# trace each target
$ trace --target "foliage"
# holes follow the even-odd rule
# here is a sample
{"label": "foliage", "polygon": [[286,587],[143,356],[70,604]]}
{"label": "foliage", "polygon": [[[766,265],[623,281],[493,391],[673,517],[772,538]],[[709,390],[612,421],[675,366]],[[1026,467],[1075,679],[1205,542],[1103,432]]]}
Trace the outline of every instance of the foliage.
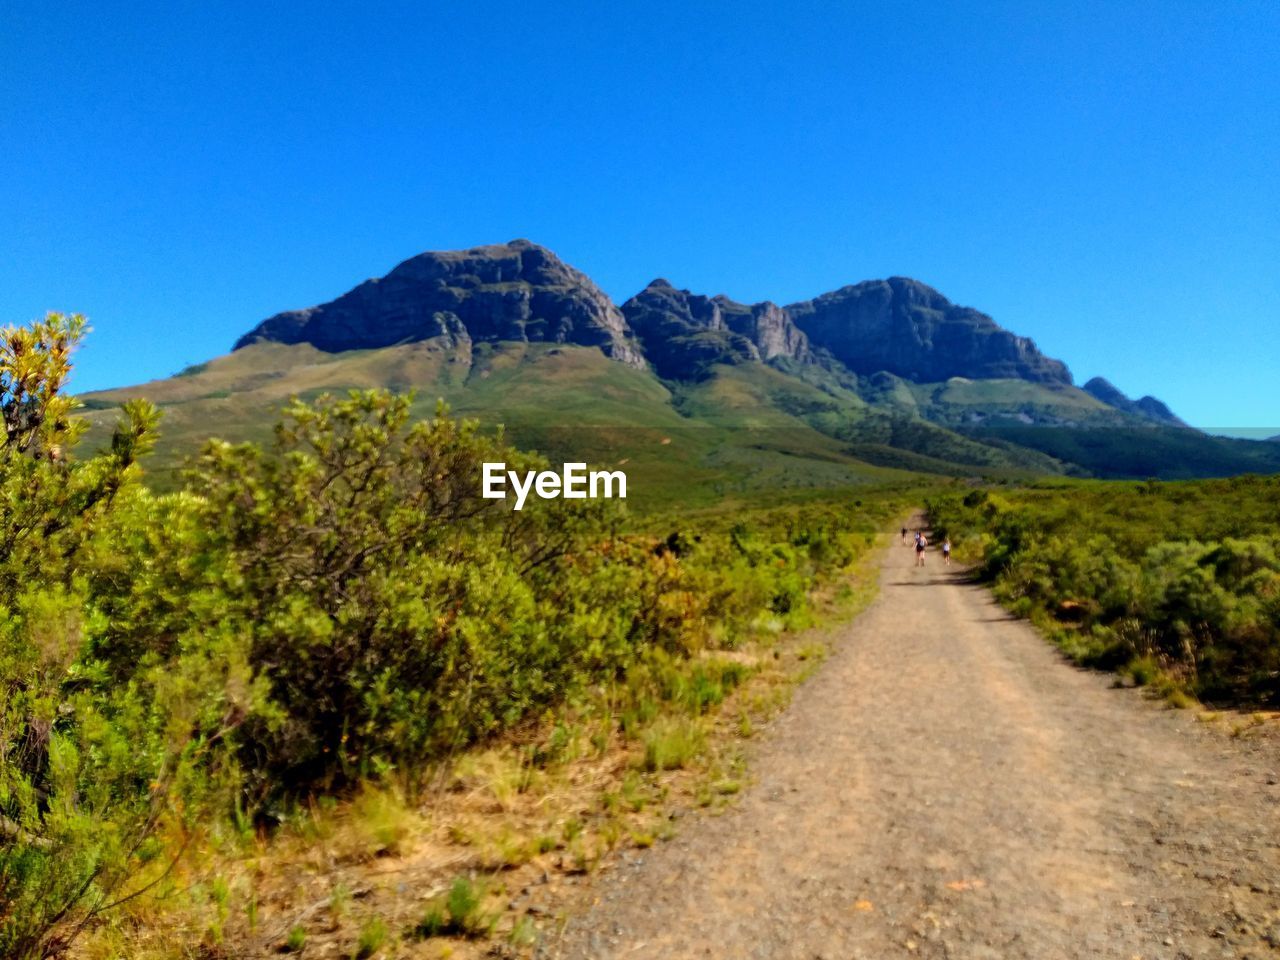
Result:
{"label": "foliage", "polygon": [[356,949],[354,953],[356,960],[365,960],[378,952],[387,941],[389,932],[385,923],[380,917],[374,917],[365,923],[362,927],[359,934]]}
{"label": "foliage", "polygon": [[[810,590],[863,551],[891,508],[888,500],[774,508],[683,518],[673,531],[654,518],[638,524],[615,505],[533,500],[521,511],[479,496],[479,464],[498,459],[521,471],[543,463],[443,411],[416,421],[412,397],[367,390],[291,403],[268,445],[213,442],[189,466],[182,489],[157,496],[140,483],[139,459],[153,443],[159,415],[149,403],[132,399],[106,450],[77,460],[75,402],[62,393],[83,319],[52,316],[0,337],[0,406],[6,433],[0,463],[0,954],[17,958],[52,956],[104,911],[164,883],[187,847],[221,831],[244,836],[251,816],[269,825],[315,794],[355,794],[374,847],[391,850],[402,832],[395,809],[358,785],[395,775],[395,786],[413,791],[436,764],[464,748],[604,688],[636,691],[619,722],[648,724],[646,701],[675,704],[687,717],[653,742],[653,768],[674,768],[698,748],[699,719],[746,675],[742,665],[710,655],[753,633],[806,623]],[[459,887],[442,906],[442,922],[478,932],[485,920]]]}
{"label": "foliage", "polygon": [[125,676],[111,668],[115,630],[109,597],[149,575],[115,553],[138,539],[129,530],[148,514],[148,495],[138,486],[136,459],[149,448],[158,415],[143,401],[131,401],[108,449],[80,461],[73,456],[80,429],[72,417],[75,402],[63,393],[72,351],[85,331],[84,318],[52,314],[26,328],[0,330],[0,410],[6,430],[0,450],[0,955],[18,958],[47,956],[62,950],[90,918],[135,893],[146,877],[164,872],[192,822],[228,772],[219,745],[235,719],[226,714],[226,681],[236,672],[235,658],[217,661],[214,638],[188,646],[175,640],[171,656],[138,658]]}
{"label": "foliage", "polygon": [[815,571],[851,559],[840,523],[798,512],[784,542],[761,540],[745,527],[707,540],[676,532],[664,540],[622,531],[619,512],[599,505],[537,500],[520,512],[478,495],[480,463],[500,459],[516,470],[542,465],[442,413],[428,421],[409,423],[410,398],[372,391],[290,407],[270,454],[253,445],[211,444],[190,474],[189,490],[198,497],[205,583],[186,598],[192,610],[216,610],[217,621],[248,637],[247,661],[271,689],[270,701],[239,733],[249,800],[261,807],[315,790],[332,790],[396,769],[412,783],[426,764],[556,703],[593,681],[619,676],[657,651],[681,656],[730,639],[765,612],[798,616]]}
{"label": "foliage", "polygon": [[1139,683],[1153,680],[1153,667],[1199,697],[1229,701],[1280,701],[1280,478],[1242,477],[1227,481],[1057,484],[990,494],[980,490],[937,497],[928,504],[934,525],[957,540],[961,555],[980,560],[983,573],[994,582],[998,597],[1015,611],[1041,620],[1077,659],[1100,666],[1125,668]]}
{"label": "foliage", "polygon": [[405,770],[499,728],[550,696],[561,661],[546,621],[555,573],[567,551],[592,530],[597,511],[504,510],[498,501],[482,499],[476,479],[485,460],[503,460],[522,468],[527,459],[447,417],[409,424],[409,398],[368,391],[290,407],[271,455],[252,445],[211,444],[191,473],[190,489],[200,497],[207,549],[217,560],[206,588],[215,596],[221,619],[241,624],[249,637],[249,663],[270,684],[272,709],[250,719],[244,734],[246,772],[256,797],[338,787],[395,766]]}

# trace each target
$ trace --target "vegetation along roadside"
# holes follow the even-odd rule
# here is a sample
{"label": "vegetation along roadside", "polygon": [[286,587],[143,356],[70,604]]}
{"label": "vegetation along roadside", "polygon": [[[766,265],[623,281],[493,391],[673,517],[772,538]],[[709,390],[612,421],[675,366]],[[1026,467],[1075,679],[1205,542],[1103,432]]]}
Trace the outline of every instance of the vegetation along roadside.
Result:
{"label": "vegetation along roadside", "polygon": [[0,464],[0,955],[13,958],[227,956],[286,951],[352,956],[464,954],[494,936],[514,952],[530,946],[555,926],[555,890],[620,848],[643,848],[671,831],[671,812],[732,797],[743,775],[737,743],[779,704],[822,647],[794,631],[866,599],[872,578],[848,578],[886,524],[910,502],[902,492],[859,492],[859,498],[685,518],[677,528],[626,515],[613,504],[539,500],[518,513],[478,494],[479,464],[493,460],[536,470],[542,461],[445,414],[414,422],[409,398],[372,390],[291,405],[267,445],[209,442],[175,491],[158,495],[143,483],[141,464],[159,429],[156,408],[133,399],[105,450],[83,455],[74,401],[63,392],[83,320],[57,315],[0,336],[0,401],[6,430]]}
{"label": "vegetation along roadside", "polygon": [[1047,482],[1024,487],[939,493],[928,500],[928,512],[939,537],[950,535],[961,559],[974,564],[980,576],[991,582],[998,599],[1016,615],[1029,617],[1077,663],[1118,671],[1138,685],[1151,685],[1178,706],[1193,702],[1276,708],[1280,701],[1280,477],[1241,476],[1233,479],[1168,482]]}

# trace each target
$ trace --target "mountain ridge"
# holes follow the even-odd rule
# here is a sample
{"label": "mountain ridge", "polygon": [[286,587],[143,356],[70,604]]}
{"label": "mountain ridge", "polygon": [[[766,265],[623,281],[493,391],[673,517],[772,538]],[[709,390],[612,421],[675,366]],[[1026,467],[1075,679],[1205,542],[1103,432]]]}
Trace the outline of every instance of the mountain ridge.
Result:
{"label": "mountain ridge", "polygon": [[509,242],[454,251],[427,251],[401,262],[383,277],[370,278],[333,300],[304,309],[285,311],[266,319],[236,341],[233,351],[257,342],[308,343],[327,352],[385,347],[409,341],[446,337],[458,340],[514,340],[570,343],[601,348],[611,358],[636,367],[645,363],[627,334],[626,323],[616,304],[583,273],[563,262],[549,250],[524,239]]}
{"label": "mountain ridge", "polygon": [[232,350],[258,342],[308,343],[328,352],[376,348],[416,340],[555,342],[599,347],[610,357],[637,368],[649,364],[666,379],[697,379],[716,363],[767,362],[784,358],[803,364],[831,360],[861,376],[883,371],[922,383],[958,376],[980,379],[1012,378],[1070,385],[1073,381],[1065,364],[1042,354],[1031,339],[1009,332],[979,310],[954,304],[932,287],[907,277],[863,281],[784,307],[770,301],[745,305],[725,295],[699,295],[658,278],[619,307],[586,275],[535,242],[520,240],[453,251],[427,251],[402,262],[383,277],[369,279],[329,302],[268,317],[239,339]]}
{"label": "mountain ridge", "polygon": [[814,358],[808,339],[783,309],[768,301],[747,305],[721,294],[711,297],[676,288],[662,277],[652,281],[645,289],[623,303],[621,311],[656,371],[666,379],[695,379],[714,363],[766,362],[782,356],[807,363]]}
{"label": "mountain ridge", "polygon": [[473,417],[548,457],[627,465],[652,502],[705,501],[758,489],[797,491],[932,473],[1014,479],[1057,475],[1177,478],[1279,470],[1278,444],[1214,439],[1186,426],[1154,398],[1130,399],[1103,379],[1077,388],[1066,366],[973,308],[954,305],[936,290],[910,278],[865,281],[783,307],[769,300],[751,304],[681,289],[659,277],[619,307],[584,274],[528,240],[420,255],[322,305],[272,315],[240,338],[231,352],[167,379],[83,396],[92,435],[106,437],[122,403],[139,396],[158,402],[166,417],[155,464],[170,476],[214,432],[228,440],[265,440],[282,405],[351,389],[379,388],[414,394],[414,413],[429,417],[441,400],[458,416]]}
{"label": "mountain ridge", "polygon": [[1150,419],[1156,422],[1172,426],[1187,427],[1186,423],[1174,414],[1166,404],[1149,394],[1134,401],[1102,376],[1095,376],[1085,383],[1081,389],[1103,402],[1117,409]]}
{"label": "mountain ridge", "polygon": [[884,371],[919,382],[942,381],[956,376],[978,379],[1016,378],[1036,382],[1073,384],[1066,364],[1042,354],[1030,338],[1019,336],[999,326],[991,317],[971,307],[957,306],[932,287],[911,278],[893,277],[886,280],[865,280],[785,307],[800,328],[855,373],[870,374]]}

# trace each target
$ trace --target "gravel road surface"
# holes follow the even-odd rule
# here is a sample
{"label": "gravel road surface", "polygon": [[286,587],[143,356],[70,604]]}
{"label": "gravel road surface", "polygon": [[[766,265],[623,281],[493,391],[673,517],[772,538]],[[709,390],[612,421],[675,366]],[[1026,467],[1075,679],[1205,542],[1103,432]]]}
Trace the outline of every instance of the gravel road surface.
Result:
{"label": "gravel road surface", "polygon": [[1129,690],[1113,689],[1110,677],[1069,666],[1028,624],[1008,618],[983,588],[970,584],[931,549],[924,569],[912,567],[913,550],[895,543],[884,555],[881,594],[870,609],[840,632],[833,655],[752,750],[753,785],[725,815],[685,819],[676,840],[641,855],[632,854],[600,879],[595,905],[571,922],[552,956],[579,958],[971,958],[1259,958],[1280,956],[1280,740],[1265,733],[1234,738]]}

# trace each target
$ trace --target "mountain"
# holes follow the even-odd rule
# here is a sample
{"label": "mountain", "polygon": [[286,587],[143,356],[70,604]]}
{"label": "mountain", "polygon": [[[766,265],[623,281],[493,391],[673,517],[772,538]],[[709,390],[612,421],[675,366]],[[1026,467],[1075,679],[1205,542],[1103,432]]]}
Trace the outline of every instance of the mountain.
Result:
{"label": "mountain", "polygon": [[1043,355],[1030,339],[1014,335],[977,310],[955,305],[933,288],[912,279],[896,277],[859,283],[785,308],[814,344],[824,348],[856,374],[872,374],[883,370],[916,382],[943,381],[955,376],[973,379],[1011,378],[1043,383],[1072,384],[1066,364]]}
{"label": "mountain", "polygon": [[587,276],[527,239],[504,244],[422,254],[326,303],[269,317],[238,340],[231,352],[165,380],[83,396],[93,436],[105,437],[122,401],[141,395],[159,403],[166,417],[151,475],[165,485],[183,460],[213,433],[230,440],[267,440],[280,408],[291,398],[370,387],[417,392],[416,413],[428,417],[442,398],[454,413],[504,427],[510,440],[552,458],[625,466],[634,479],[635,501],[646,506],[716,502],[766,491],[774,495],[911,477],[919,472],[1011,478],[1060,474],[1107,477],[1183,477],[1280,470],[1280,444],[1210,438],[1184,425],[1154,397],[1132,401],[1100,377],[1076,388],[1066,367],[976,309],[955,305],[931,287],[907,278],[867,281],[785,307],[694,293],[657,279],[618,308]]}
{"label": "mountain", "polygon": [[619,309],[589,278],[544,247],[523,239],[458,251],[427,252],[402,262],[384,277],[367,280],[331,302],[272,315],[239,339],[234,350],[259,342],[307,343],[327,352],[381,348],[400,343],[442,338],[451,343],[518,341],[599,346],[609,357],[639,368],[648,362],[667,379],[697,378],[713,364],[787,359],[809,364],[825,353],[854,374],[869,375],[884,371],[915,382],[942,381],[952,377],[1017,379],[1048,384],[1071,384],[1067,366],[1040,353],[1031,339],[1014,335],[977,310],[957,306],[925,284],[905,278],[863,282],[783,308],[769,302],[746,305],[724,296],[700,296],[657,279]]}
{"label": "mountain", "polygon": [[621,306],[622,313],[657,373],[665,379],[686,380],[702,377],[712,365],[769,360],[781,357],[807,362],[813,355],[806,338],[786,312],[771,302],[744,305],[722,295],[709,297],[674,288],[665,279],[657,279]]}
{"label": "mountain", "polygon": [[1093,378],[1083,385],[1082,389],[1102,402],[1114,408],[1164,425],[1186,427],[1185,423],[1172,412],[1165,403],[1149,395],[1145,396],[1136,401],[1131,399],[1107,380],[1101,376]]}
{"label": "mountain", "polygon": [[630,366],[644,367],[644,360],[626,332],[626,323],[617,307],[586,275],[564,263],[547,249],[523,239],[460,251],[426,252],[403,262],[384,277],[367,280],[331,302],[301,310],[286,311],[266,319],[235,343],[237,350],[259,342],[308,343],[327,352],[378,348],[441,337],[454,341],[518,341],[568,343],[600,347],[605,354]]}

